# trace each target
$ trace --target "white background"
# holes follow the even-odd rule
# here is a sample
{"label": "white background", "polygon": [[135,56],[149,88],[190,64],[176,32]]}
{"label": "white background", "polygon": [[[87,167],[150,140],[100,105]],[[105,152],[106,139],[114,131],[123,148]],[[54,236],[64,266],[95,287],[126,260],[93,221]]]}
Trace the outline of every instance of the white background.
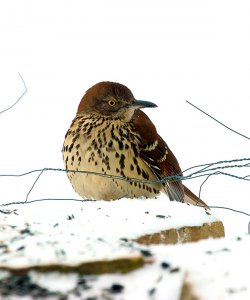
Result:
{"label": "white background", "polygon": [[[145,110],[178,159],[183,170],[195,165],[224,160],[250,157],[250,141],[227,130],[189,105],[184,101],[189,100],[222,122],[250,137],[249,107],[250,91],[250,1],[197,0],[185,1],[119,1],[115,0],[97,1],[56,1],[9,1],[0,3],[0,111],[14,103],[23,91],[23,85],[18,73],[22,75],[26,83],[28,91],[25,96],[12,110],[0,115],[0,132],[1,136],[0,157],[0,174],[17,174],[36,169],[47,167],[63,168],[61,149],[65,133],[74,117],[78,104],[86,89],[99,81],[107,80],[123,83],[132,90],[136,98],[155,102],[159,108]],[[207,181],[202,190],[202,199],[210,205],[226,206],[250,212],[250,182],[223,176],[214,176]],[[30,199],[47,198],[79,198],[72,189],[64,173],[50,172],[42,175],[35,188],[30,195]],[[38,173],[21,178],[12,178],[0,177],[0,202],[23,201]],[[227,234],[242,234],[246,232],[250,217],[222,210],[215,210],[225,223]],[[197,194],[203,178],[184,182]],[[240,173],[236,170],[227,170],[231,173],[245,175],[250,174],[249,168],[243,168]]]}

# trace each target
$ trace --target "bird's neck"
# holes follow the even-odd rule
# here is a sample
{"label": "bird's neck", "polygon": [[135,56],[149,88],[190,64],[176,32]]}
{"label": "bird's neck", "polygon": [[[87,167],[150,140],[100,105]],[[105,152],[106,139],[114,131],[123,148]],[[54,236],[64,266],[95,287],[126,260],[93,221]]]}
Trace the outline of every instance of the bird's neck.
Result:
{"label": "bird's neck", "polygon": [[92,119],[93,121],[97,120],[101,120],[109,122],[124,122],[122,123],[130,122],[134,116],[135,110],[134,108],[127,108],[111,115],[106,115],[100,114],[96,112],[81,113],[77,114],[76,118]]}

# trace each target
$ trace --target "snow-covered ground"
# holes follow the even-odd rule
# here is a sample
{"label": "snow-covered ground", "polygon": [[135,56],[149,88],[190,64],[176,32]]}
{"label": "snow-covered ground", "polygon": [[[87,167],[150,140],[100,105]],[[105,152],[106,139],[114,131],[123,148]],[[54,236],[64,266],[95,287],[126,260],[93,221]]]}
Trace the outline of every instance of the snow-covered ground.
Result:
{"label": "snow-covered ground", "polygon": [[218,221],[215,215],[207,214],[203,208],[191,206],[185,204],[166,201],[160,199],[136,200],[122,199],[114,202],[99,201],[80,203],[60,203],[62,209],[55,214],[57,207],[52,204],[48,211],[48,205],[28,204],[29,209],[24,206],[10,214],[0,214],[0,241],[2,245],[2,252],[0,258],[0,267],[21,268],[32,266],[55,264],[64,264],[74,265],[80,262],[89,262],[99,260],[111,259],[127,254],[117,241],[123,239],[135,240],[140,237],[170,229],[197,226]]}
{"label": "snow-covered ground", "polygon": [[[131,200],[126,199],[113,202],[98,201],[90,202],[60,202],[60,211],[56,203],[52,202],[49,208],[45,203],[35,203],[21,206],[16,210],[4,210],[0,216],[0,291],[1,299],[14,299],[46,296],[50,299],[58,299],[67,295],[71,299],[169,299],[174,300],[186,298],[180,298],[184,286],[190,286],[190,293],[202,299],[247,299],[250,294],[249,282],[244,273],[249,269],[248,256],[250,241],[249,236],[214,240],[210,239],[193,243],[171,245],[142,245],[134,242],[138,237],[173,228],[180,228],[186,226],[197,226],[219,220],[215,215],[209,215],[201,208],[175,202],[168,202],[163,199],[153,200]],[[101,262],[112,263],[120,260],[125,260],[127,265],[131,259],[134,264],[129,273],[124,274],[120,271],[129,271],[118,263],[110,274],[103,274],[102,267],[95,267]],[[94,263],[91,267],[85,268],[90,263]],[[102,274],[96,275],[90,273]]]}

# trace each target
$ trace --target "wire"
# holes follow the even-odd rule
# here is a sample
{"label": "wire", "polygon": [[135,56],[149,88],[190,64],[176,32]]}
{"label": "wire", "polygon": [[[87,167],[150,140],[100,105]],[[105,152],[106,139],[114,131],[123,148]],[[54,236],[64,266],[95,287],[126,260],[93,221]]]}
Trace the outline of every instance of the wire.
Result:
{"label": "wire", "polygon": [[25,90],[24,91],[21,95],[17,100],[17,101],[12,104],[12,105],[1,111],[0,110],[0,114],[1,114],[9,110],[15,106],[23,97],[27,92],[28,91],[26,85],[26,84],[23,78],[19,72],[18,74],[21,79]]}
{"label": "wire", "polygon": [[224,124],[215,118],[213,117],[209,114],[204,111],[195,105],[190,102],[186,100],[186,102],[195,108],[200,111],[204,114],[206,115],[215,121],[229,130],[249,140],[250,140],[250,137],[246,136],[247,135],[242,134],[239,132],[235,130]]}

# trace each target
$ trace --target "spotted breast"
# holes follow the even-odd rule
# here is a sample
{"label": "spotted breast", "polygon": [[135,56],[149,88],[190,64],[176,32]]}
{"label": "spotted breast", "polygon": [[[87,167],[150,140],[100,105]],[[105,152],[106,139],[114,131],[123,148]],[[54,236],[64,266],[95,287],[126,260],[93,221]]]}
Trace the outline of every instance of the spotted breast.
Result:
{"label": "spotted breast", "polygon": [[[162,187],[159,183],[154,184],[146,183],[147,180],[156,180],[156,177],[147,163],[140,158],[140,150],[141,138],[130,123],[124,122],[118,119],[112,121],[108,118],[102,117],[93,118],[93,116],[78,116],[73,120],[72,124],[65,137],[63,152],[66,170],[71,170],[82,171],[85,173],[77,172],[67,172],[68,176],[76,192],[84,198],[110,200],[118,199],[124,197],[132,198],[145,197],[155,197],[160,191]],[[130,179],[139,179],[139,181],[131,181]],[[106,177],[110,174],[110,178]]]}

